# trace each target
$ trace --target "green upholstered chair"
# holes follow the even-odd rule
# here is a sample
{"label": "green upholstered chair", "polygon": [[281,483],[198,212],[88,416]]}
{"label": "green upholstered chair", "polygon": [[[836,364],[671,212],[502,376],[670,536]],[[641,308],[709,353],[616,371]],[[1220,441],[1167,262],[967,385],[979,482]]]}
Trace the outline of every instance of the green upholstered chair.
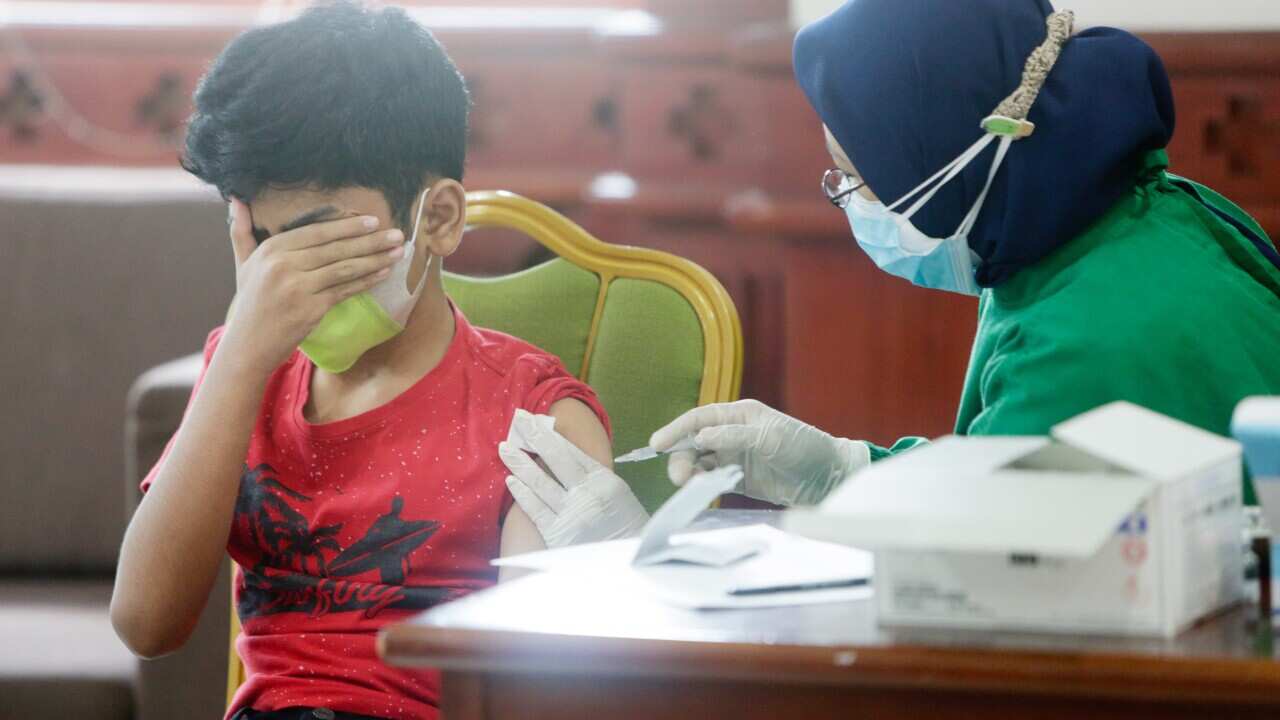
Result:
{"label": "green upholstered chair", "polygon": [[[698,405],[737,399],[742,375],[743,345],[739,316],[723,287],[709,272],[689,261],[660,251],[605,244],[560,214],[538,203],[507,192],[468,193],[468,226],[511,229],[528,235],[559,257],[519,273],[493,278],[473,278],[446,272],[445,289],[474,325],[509,333],[558,356],[570,372],[593,387],[604,405],[613,425],[615,455],[645,445],[652,432],[683,412]],[[673,492],[662,459],[617,467],[646,508],[652,512]],[[233,644],[240,630],[233,602],[227,704],[245,677]]]}
{"label": "green upholstered chair", "polygon": [[[554,210],[510,193],[480,192],[468,194],[468,224],[472,227],[500,227],[523,232],[559,256],[531,269],[502,277],[479,279],[445,273],[445,289],[474,324],[512,334],[560,357],[569,372],[591,385],[603,402],[613,424],[615,455],[645,445],[652,432],[696,405],[737,399],[742,371],[742,338],[737,312],[720,283],[704,269],[684,259],[658,251],[605,244]],[[674,491],[661,460],[616,468],[651,512]]]}

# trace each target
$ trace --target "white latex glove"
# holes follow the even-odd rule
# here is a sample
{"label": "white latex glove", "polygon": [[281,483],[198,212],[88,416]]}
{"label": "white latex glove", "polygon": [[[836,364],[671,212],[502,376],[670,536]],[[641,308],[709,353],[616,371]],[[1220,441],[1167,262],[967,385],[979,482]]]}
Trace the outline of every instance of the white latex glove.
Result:
{"label": "white latex glove", "polygon": [[[499,445],[500,457],[513,475],[506,480],[513,497],[531,518],[549,548],[636,536],[642,530],[649,516],[624,480],[589,456],[554,430],[554,419],[548,416],[536,416],[518,409],[507,441]],[[535,453],[550,471],[544,470],[528,453]]]}
{"label": "white latex glove", "polygon": [[743,493],[757,499],[788,506],[817,504],[848,475],[870,464],[870,449],[865,443],[835,437],[754,400],[745,400],[732,403],[709,405],[693,409],[653,434],[649,446],[663,452],[685,437],[693,436],[696,450],[677,452],[669,455],[668,472],[674,484],[681,485],[699,471],[731,464],[740,465],[744,470]]}

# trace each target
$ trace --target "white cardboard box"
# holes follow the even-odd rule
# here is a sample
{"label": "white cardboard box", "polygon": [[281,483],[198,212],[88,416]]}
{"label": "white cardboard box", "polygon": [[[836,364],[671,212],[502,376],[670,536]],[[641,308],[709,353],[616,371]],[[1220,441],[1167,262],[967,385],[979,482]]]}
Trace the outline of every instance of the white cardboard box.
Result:
{"label": "white cardboard box", "polygon": [[1050,437],[950,437],[881,462],[850,478],[818,508],[792,510],[783,519],[786,530],[875,550],[875,590],[881,623],[892,624],[1164,636],[1173,636],[1198,619],[1243,598],[1241,451],[1238,443],[1128,403],[1111,403],[1054,427]]}

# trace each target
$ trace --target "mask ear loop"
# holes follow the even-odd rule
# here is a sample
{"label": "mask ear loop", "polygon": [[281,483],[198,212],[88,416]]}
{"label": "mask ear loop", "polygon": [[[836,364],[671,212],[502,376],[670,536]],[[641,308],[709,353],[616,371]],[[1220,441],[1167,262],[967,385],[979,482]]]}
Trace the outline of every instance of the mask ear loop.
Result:
{"label": "mask ear loop", "polygon": [[[969,212],[963,220],[956,232],[956,236],[966,237],[975,224],[998,171],[1014,139],[1010,137],[1002,137],[999,144],[989,172],[987,180],[983,190]],[[988,137],[996,137],[992,135]]]}
{"label": "mask ear loop", "polygon": [[891,205],[885,209],[892,211],[911,198],[924,191],[936,182],[935,186],[915,202],[902,215],[909,219],[947,183],[966,167],[979,152],[989,144],[991,136],[984,135],[957,157]]}
{"label": "mask ear loop", "polygon": [[[909,219],[937,194],[944,187],[967,167],[994,139],[995,135],[985,134],[980,138],[946,168],[925,183],[932,182],[934,178],[945,173],[944,177],[927,193],[918,199],[912,206],[902,213],[903,217]],[[917,192],[922,188],[918,188],[911,193]]]}
{"label": "mask ear loop", "polygon": [[[432,188],[427,188],[422,194],[419,199],[419,207],[409,245],[411,249],[416,250],[416,242],[425,204],[425,198]],[[421,277],[415,289],[410,295],[416,300],[424,289],[434,255],[428,251],[428,258]]]}

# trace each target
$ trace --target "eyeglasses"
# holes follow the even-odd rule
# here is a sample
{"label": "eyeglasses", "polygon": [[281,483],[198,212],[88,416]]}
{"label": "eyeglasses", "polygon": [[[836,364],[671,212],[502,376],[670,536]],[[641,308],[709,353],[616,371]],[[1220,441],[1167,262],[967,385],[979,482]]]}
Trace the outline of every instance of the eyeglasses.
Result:
{"label": "eyeglasses", "polygon": [[842,209],[848,206],[853,193],[865,186],[866,182],[839,169],[831,169],[826,172],[822,179],[822,185],[823,191],[829,201],[836,207]]}

